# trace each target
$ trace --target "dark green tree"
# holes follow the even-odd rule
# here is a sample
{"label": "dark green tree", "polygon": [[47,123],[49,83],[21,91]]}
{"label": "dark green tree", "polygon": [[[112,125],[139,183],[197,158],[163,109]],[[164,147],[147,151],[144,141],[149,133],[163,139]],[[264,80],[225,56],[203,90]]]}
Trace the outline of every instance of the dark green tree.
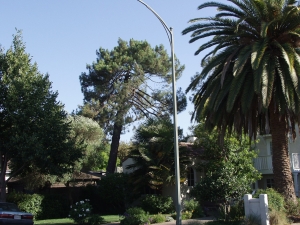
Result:
{"label": "dark green tree", "polygon": [[[172,104],[171,85],[171,60],[163,46],[157,46],[153,48],[145,41],[136,41],[132,39],[128,42],[119,39],[118,45],[111,51],[100,48],[97,52],[97,61],[87,66],[88,72],[81,73],[80,80],[85,103],[81,110],[83,114],[97,120],[101,126],[105,129],[106,133],[111,135],[111,146],[110,155],[107,168],[107,173],[115,172],[120,136],[127,125],[142,118],[152,116],[161,116],[171,113],[173,108]],[[186,106],[186,99],[184,94],[178,90],[178,111],[182,111]],[[180,65],[178,60],[176,60],[176,74],[178,79],[185,67]]]}
{"label": "dark green tree", "polygon": [[251,186],[256,180],[260,179],[260,174],[253,165],[253,159],[258,155],[251,147],[249,140],[245,135],[239,138],[233,135],[227,135],[225,136],[223,145],[221,146],[218,140],[219,134],[216,129],[209,133],[205,128],[204,125],[202,122],[194,128],[194,136],[197,137],[195,145],[204,150],[197,167],[198,171],[202,171],[206,174],[197,183],[190,193],[191,197],[195,198],[200,202],[218,202],[228,206],[231,200],[238,200],[242,199],[243,195],[252,192]]}
{"label": "dark green tree", "polygon": [[[21,32],[14,35],[12,47],[5,52],[1,48],[0,55],[0,69],[1,73],[0,88],[0,142],[1,168],[0,179],[1,201],[5,201],[6,183],[13,177],[32,172],[33,169],[41,174],[46,174],[61,175],[72,170],[75,163],[78,159],[82,157],[82,149],[77,147],[70,137],[71,126],[66,121],[67,115],[64,110],[63,105],[56,100],[58,93],[51,91],[51,84],[48,75],[44,75],[39,72],[36,63],[32,63],[30,55],[25,52],[25,46],[22,41]],[[5,178],[8,165],[11,171],[7,180]]]}
{"label": "dark green tree", "polygon": [[30,172],[26,174],[22,173],[22,181],[26,189],[33,190],[40,187],[43,187],[47,184],[52,184],[56,182],[60,182],[65,184],[68,188],[70,185],[70,181],[74,184],[81,172],[97,171],[106,168],[107,163],[109,154],[109,145],[107,142],[103,131],[100,127],[98,123],[89,118],[81,116],[75,115],[72,116],[68,115],[66,121],[71,126],[70,134],[68,138],[73,141],[78,148],[82,149],[83,154],[82,158],[77,160],[73,166],[72,170],[60,176],[49,174],[45,174],[39,173],[39,170],[32,168]]}
{"label": "dark green tree", "polygon": [[[134,185],[134,191],[138,193],[142,193],[146,186],[150,187],[151,189],[156,190],[160,193],[163,184],[175,184],[175,172],[174,149],[174,128],[172,122],[167,118],[163,119],[149,118],[136,130],[134,137],[133,145],[128,157],[133,159],[134,163],[127,166],[127,169],[131,169],[134,171],[130,175],[130,180]],[[180,171],[182,178],[186,177],[186,169],[190,162],[187,148],[180,146],[179,149]],[[182,130],[178,129],[179,136],[182,136]]]}
{"label": "dark green tree", "polygon": [[206,126],[211,130],[217,126],[223,136],[228,131],[235,131],[239,134],[248,133],[250,137],[255,139],[258,133],[271,133],[273,146],[273,170],[276,189],[288,199],[296,200],[288,151],[288,132],[292,132],[295,138],[295,124],[299,122],[300,92],[299,82],[300,70],[300,25],[299,7],[296,0],[230,0],[228,4],[209,2],[200,5],[198,9],[210,7],[216,7],[219,12],[213,17],[191,19],[190,23],[195,23],[184,30],[183,34],[192,33],[190,43],[208,37],[213,37],[198,48],[195,54],[198,54],[204,50],[208,51],[202,62],[203,68],[202,72],[193,77],[187,91],[194,92],[193,102],[195,107],[192,118],[199,121],[204,117]]}

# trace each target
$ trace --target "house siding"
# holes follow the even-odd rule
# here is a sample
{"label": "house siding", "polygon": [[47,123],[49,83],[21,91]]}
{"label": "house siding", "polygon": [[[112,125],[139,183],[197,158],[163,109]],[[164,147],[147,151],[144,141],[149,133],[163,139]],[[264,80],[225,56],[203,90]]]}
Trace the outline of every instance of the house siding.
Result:
{"label": "house siding", "polygon": [[[272,155],[272,139],[271,135],[262,135],[258,137],[258,141],[255,146],[255,147],[258,152],[258,157],[254,161],[254,165],[259,172],[263,174],[261,180],[257,181],[255,185],[255,189],[263,189],[267,188],[267,182],[273,179]],[[296,137],[294,141],[288,136],[288,147],[291,165],[291,173],[293,174],[294,184],[295,191],[297,196],[299,197],[299,193],[300,187],[299,183],[300,163],[300,138],[298,126],[296,126]]]}

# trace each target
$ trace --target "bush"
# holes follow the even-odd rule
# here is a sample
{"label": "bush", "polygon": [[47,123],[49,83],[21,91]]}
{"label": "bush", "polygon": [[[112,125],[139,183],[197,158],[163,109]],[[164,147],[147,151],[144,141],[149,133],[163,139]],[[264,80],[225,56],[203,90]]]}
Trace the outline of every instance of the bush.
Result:
{"label": "bush", "polygon": [[36,194],[26,194],[18,192],[12,192],[7,195],[7,202],[11,202],[16,204],[20,209],[20,210],[32,213],[33,214],[35,219],[39,219],[42,212],[42,209],[41,204],[44,197],[42,195]]}
{"label": "bush", "polygon": [[86,201],[82,200],[78,202],[77,202],[70,207],[69,217],[77,223],[82,224],[84,224],[91,214],[92,207],[91,206],[88,199],[84,200]]}
{"label": "bush", "polygon": [[48,194],[44,195],[36,194],[27,194],[13,191],[7,195],[7,202],[11,202],[16,204],[22,211],[26,211],[32,213],[35,219],[48,219],[63,218],[68,216],[68,211],[69,205],[68,200],[60,195],[56,195]]}
{"label": "bush", "polygon": [[253,197],[258,198],[260,194],[267,194],[268,200],[268,202],[270,210],[283,211],[285,210],[284,205],[284,197],[279,193],[273,189],[271,188],[270,188],[263,190],[264,189],[259,189],[255,194]]}
{"label": "bush", "polygon": [[43,200],[41,204],[42,211],[39,217],[39,219],[51,219],[64,218],[68,216],[69,210],[69,202],[67,198],[61,195],[47,194],[45,194]]}
{"label": "bush", "polygon": [[[182,211],[181,214],[181,219],[184,220],[191,219],[192,217],[192,212],[190,211]],[[171,216],[175,221],[177,216],[176,214],[177,213],[172,214]]]}
{"label": "bush", "polygon": [[140,198],[140,205],[143,209],[151,214],[164,213],[171,213],[175,211],[175,210],[172,198],[159,195],[145,195]]}
{"label": "bush", "polygon": [[88,219],[88,224],[91,225],[98,225],[104,222],[104,218],[99,215],[95,214],[91,215]]}
{"label": "bush", "polygon": [[160,214],[153,215],[150,220],[151,220],[151,223],[162,223],[166,221],[166,217],[163,215],[159,213]]}
{"label": "bush", "polygon": [[137,225],[146,224],[150,224],[150,219],[149,214],[145,212],[142,208],[136,207],[128,209],[124,214],[124,218],[121,220],[120,224],[123,225]]}
{"label": "bush", "polygon": [[297,216],[297,218],[300,214],[300,200],[298,199],[297,198],[297,203],[293,202],[292,200],[285,202],[285,208],[287,215],[292,216]]}
{"label": "bush", "polygon": [[135,200],[131,185],[128,181],[128,175],[120,173],[113,173],[115,174],[110,174],[102,178],[98,183],[98,187],[94,187],[88,186],[90,187],[83,188],[83,193],[82,198],[84,199],[86,198],[91,199],[91,204],[93,207],[94,213],[105,214],[120,214],[124,212],[126,208],[125,206]]}
{"label": "bush", "polygon": [[243,219],[245,215],[244,205],[244,201],[242,200],[238,202],[233,205],[230,206],[230,210],[228,214],[229,220],[234,221],[239,221]]}
{"label": "bush", "polygon": [[193,215],[192,211],[183,211],[181,217],[182,215],[182,220],[185,220],[193,218],[192,217],[192,213]]}
{"label": "bush", "polygon": [[269,215],[270,217],[269,222],[270,220],[270,225],[290,225],[291,223],[286,216],[285,212],[281,211],[279,212],[275,210],[271,211]]}
{"label": "bush", "polygon": [[190,200],[188,200],[184,201],[184,210],[192,212],[192,217],[190,218],[199,218],[204,216],[203,210],[202,209],[198,201],[196,201],[192,199]]}

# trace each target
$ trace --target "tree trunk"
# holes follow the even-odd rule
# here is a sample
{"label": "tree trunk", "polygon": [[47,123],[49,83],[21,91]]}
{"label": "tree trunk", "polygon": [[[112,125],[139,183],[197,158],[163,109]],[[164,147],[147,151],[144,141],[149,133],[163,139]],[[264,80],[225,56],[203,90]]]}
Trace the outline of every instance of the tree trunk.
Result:
{"label": "tree trunk", "polygon": [[112,138],[111,145],[110,153],[108,163],[106,170],[107,174],[111,174],[115,172],[116,165],[117,159],[118,150],[120,139],[120,137],[122,129],[122,125],[120,125],[116,122],[115,121],[113,132]]}
{"label": "tree trunk", "polygon": [[0,202],[6,202],[6,183],[5,178],[7,167],[7,157],[5,155],[1,155],[1,164],[0,181],[0,192],[1,190],[0,198]]}
{"label": "tree trunk", "polygon": [[274,107],[274,103],[271,101],[270,108],[270,124],[272,139],[272,149],[273,153],[272,157],[274,180],[275,189],[284,196],[285,200],[291,200],[296,202],[296,198],[291,170],[289,153],[288,148],[288,136],[287,138],[288,131],[287,122],[284,116],[281,116],[279,112],[277,107]]}

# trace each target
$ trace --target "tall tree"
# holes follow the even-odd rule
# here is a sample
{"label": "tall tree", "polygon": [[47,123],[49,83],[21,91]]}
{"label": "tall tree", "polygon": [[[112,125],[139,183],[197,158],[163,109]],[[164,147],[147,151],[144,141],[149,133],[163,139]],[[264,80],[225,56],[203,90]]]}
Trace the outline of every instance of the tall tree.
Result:
{"label": "tall tree", "polygon": [[[147,185],[149,188],[160,191],[163,184],[175,184],[175,172],[174,149],[174,127],[169,118],[149,118],[141,125],[137,129],[135,133],[132,148],[128,156],[128,157],[133,159],[134,163],[127,166],[127,169],[133,169],[133,171],[130,175],[130,180],[134,185],[134,192],[141,193]],[[185,177],[187,165],[191,163],[186,146],[180,146],[179,153],[181,178]],[[182,130],[179,128],[178,134],[182,136]]]}
{"label": "tall tree", "polygon": [[[85,102],[85,106],[82,108],[83,114],[90,116],[98,121],[108,134],[112,136],[110,155],[107,168],[107,173],[114,173],[116,165],[120,136],[125,126],[146,116],[161,116],[172,112],[172,99],[170,82],[172,78],[171,73],[171,60],[163,46],[157,46],[153,48],[145,41],[138,41],[131,39],[129,42],[119,39],[117,46],[111,51],[100,48],[97,52],[97,61],[92,63],[92,65],[87,65],[88,73],[82,73],[80,77],[80,81]],[[184,94],[178,90],[178,105],[179,111],[185,109],[186,105],[186,99]],[[176,74],[178,79],[185,67],[180,65],[178,60],[176,60]]]}
{"label": "tall tree", "polygon": [[198,120],[205,117],[205,122],[208,128],[218,127],[223,136],[228,128],[229,133],[234,130],[238,133],[246,132],[251,137],[256,138],[258,131],[262,132],[271,133],[273,146],[273,168],[275,185],[278,191],[284,195],[286,199],[296,199],[291,172],[287,135],[290,130],[295,136],[295,123],[299,122],[300,92],[299,82],[300,70],[300,22],[299,7],[296,0],[230,0],[228,5],[216,2],[208,2],[200,5],[198,9],[209,7],[217,7],[219,12],[213,17],[191,19],[190,23],[195,23],[184,30],[183,35],[192,32],[190,43],[206,37],[214,37],[199,47],[195,54],[200,54],[204,49],[209,51],[202,60],[203,70],[193,78],[187,90],[195,93],[193,100],[195,108],[192,118]]}
{"label": "tall tree", "polygon": [[[58,93],[51,91],[51,84],[48,75],[44,75],[39,72],[36,63],[32,63],[30,55],[25,52],[25,46],[22,41],[21,32],[14,35],[12,47],[5,52],[1,48],[0,55],[0,69],[1,73],[0,88],[0,144],[1,166],[0,179],[1,201],[5,201],[6,183],[13,177],[19,174],[35,170],[42,174],[50,174],[61,175],[73,169],[74,164],[82,155],[82,148],[77,148],[74,142],[69,138],[70,132],[70,125],[66,121],[67,114],[64,110],[63,105],[56,100]],[[8,165],[11,170],[8,180],[5,180]]]}

